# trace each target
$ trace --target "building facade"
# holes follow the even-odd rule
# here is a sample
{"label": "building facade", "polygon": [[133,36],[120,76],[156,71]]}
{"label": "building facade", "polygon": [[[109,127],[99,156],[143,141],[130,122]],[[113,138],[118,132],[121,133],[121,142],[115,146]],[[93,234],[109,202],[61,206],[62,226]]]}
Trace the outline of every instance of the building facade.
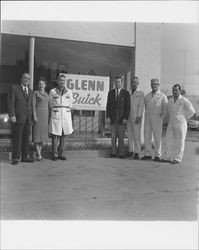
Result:
{"label": "building facade", "polygon": [[[47,78],[47,92],[56,85],[56,78],[59,73],[102,76],[110,76],[109,88],[113,88],[112,79],[118,75],[122,75],[124,79],[124,88],[130,91],[130,82],[132,75],[137,75],[140,79],[140,89],[146,92],[150,91],[150,79],[154,77],[161,79],[161,24],[133,23],[79,22],[27,21],[2,21],[1,44],[0,94],[0,114],[7,112],[6,99],[10,84],[19,83],[22,72],[29,72],[31,75],[31,88],[36,89],[38,80],[41,75]],[[105,112],[101,111],[75,110],[73,113],[73,118],[75,122],[75,131],[86,131],[94,135],[100,134],[105,125]]]}

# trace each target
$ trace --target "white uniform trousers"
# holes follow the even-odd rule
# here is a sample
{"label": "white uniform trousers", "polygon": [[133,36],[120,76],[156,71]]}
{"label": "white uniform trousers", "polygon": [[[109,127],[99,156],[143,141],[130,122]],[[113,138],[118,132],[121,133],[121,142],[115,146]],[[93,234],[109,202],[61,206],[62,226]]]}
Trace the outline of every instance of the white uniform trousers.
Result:
{"label": "white uniform trousers", "polygon": [[160,157],[161,155],[161,144],[162,128],[163,120],[161,117],[153,116],[151,117],[145,117],[144,132],[144,137],[145,151],[145,155],[148,156],[152,156],[153,158],[152,141],[152,136],[153,134],[154,142],[154,157]]}
{"label": "white uniform trousers", "polygon": [[139,124],[135,124],[135,120],[129,119],[127,123],[128,137],[128,152],[132,152],[137,153],[139,154],[141,151],[141,121]]}
{"label": "white uniform trousers", "polygon": [[181,123],[178,123],[180,124],[173,126],[170,122],[168,125],[166,135],[166,149],[168,153],[170,159],[168,160],[172,161],[175,160],[179,162],[181,162],[183,157],[185,145],[185,141],[187,132],[187,123],[185,122]]}

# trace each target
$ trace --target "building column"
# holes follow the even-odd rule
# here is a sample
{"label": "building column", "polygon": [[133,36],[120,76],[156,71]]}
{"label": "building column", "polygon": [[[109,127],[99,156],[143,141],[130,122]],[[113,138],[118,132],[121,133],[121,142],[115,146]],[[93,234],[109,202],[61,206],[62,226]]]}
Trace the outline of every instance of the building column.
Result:
{"label": "building column", "polygon": [[30,88],[33,89],[34,73],[34,57],[35,43],[35,39],[34,37],[30,37],[29,44],[29,73],[31,77],[31,79]]}
{"label": "building column", "polygon": [[[150,80],[153,78],[157,78],[161,81],[161,24],[149,23],[136,23],[135,26],[135,75],[139,77],[140,84],[139,89],[143,91],[145,95],[151,91]],[[142,144],[144,141],[144,119],[143,119],[141,131],[141,138]]]}

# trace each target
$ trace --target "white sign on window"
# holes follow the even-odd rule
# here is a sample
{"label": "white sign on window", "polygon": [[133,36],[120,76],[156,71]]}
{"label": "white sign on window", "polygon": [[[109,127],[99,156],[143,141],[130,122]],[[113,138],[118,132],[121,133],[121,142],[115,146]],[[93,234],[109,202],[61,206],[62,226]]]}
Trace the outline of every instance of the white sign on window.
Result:
{"label": "white sign on window", "polygon": [[80,110],[95,110],[102,111],[106,110],[107,94],[108,96],[109,86],[109,77],[96,76],[88,75],[80,75],[68,74],[64,74],[66,77],[66,87],[70,89],[72,91],[73,95],[73,109]]}

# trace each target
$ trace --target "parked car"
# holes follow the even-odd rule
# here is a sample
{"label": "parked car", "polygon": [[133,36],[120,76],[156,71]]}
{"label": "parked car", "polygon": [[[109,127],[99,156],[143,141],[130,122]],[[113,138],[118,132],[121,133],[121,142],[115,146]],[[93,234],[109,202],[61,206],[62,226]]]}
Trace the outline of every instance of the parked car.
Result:
{"label": "parked car", "polygon": [[199,130],[199,120],[194,120],[192,119],[188,121],[187,126],[188,124],[188,129],[197,130]]}
{"label": "parked car", "polygon": [[3,114],[0,114],[0,138],[3,137],[3,138],[5,137],[9,137],[10,134],[11,136],[11,125],[9,117],[7,113]]}

